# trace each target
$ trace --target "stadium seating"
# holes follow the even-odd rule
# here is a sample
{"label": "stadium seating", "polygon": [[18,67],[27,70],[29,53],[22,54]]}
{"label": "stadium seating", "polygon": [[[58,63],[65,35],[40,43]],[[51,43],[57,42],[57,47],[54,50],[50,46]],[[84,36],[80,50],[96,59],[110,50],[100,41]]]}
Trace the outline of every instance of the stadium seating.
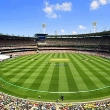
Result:
{"label": "stadium seating", "polygon": [[[34,39],[36,38],[19,38],[18,36],[13,38],[5,35],[5,39],[3,35],[0,35],[0,50],[1,54],[15,54],[20,55],[35,54],[37,50],[44,52],[61,52],[63,49],[63,52],[74,52],[81,53],[92,54],[110,58],[110,37],[99,37],[73,38],[50,38],[48,35],[44,45],[37,44],[40,42],[35,42]],[[61,101],[53,102],[42,102],[25,99],[17,98],[19,97],[10,96],[6,94],[2,93],[0,93],[0,110],[110,110],[110,99],[103,100],[99,101],[89,102],[82,102],[74,103],[76,102],[68,103],[62,103]]]}
{"label": "stadium seating", "polygon": [[47,42],[43,45],[38,45],[40,51],[41,50],[82,50],[93,51],[97,51],[110,52],[110,38],[108,37],[98,37],[82,38],[48,38],[48,35],[47,38],[45,42]]}
{"label": "stadium seating", "polygon": [[56,102],[42,102],[31,100],[24,99],[12,96],[6,95],[8,94],[0,93],[0,110],[110,110],[110,99],[103,100],[101,101],[85,102],[75,102],[65,103],[61,103],[61,101],[59,102],[60,101]]}
{"label": "stadium seating", "polygon": [[25,38],[27,37],[20,38],[20,37],[5,36],[5,37],[1,35],[0,38],[0,51],[2,54],[9,53],[24,52],[31,51],[35,51],[37,48],[36,44],[33,38],[27,38],[29,37]]}

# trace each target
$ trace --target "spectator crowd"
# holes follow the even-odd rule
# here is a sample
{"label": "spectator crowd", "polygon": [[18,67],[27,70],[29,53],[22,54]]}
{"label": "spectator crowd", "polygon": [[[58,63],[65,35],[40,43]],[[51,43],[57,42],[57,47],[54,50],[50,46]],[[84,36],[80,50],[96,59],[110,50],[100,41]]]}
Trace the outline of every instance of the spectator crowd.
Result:
{"label": "spectator crowd", "polygon": [[60,100],[59,100],[56,102],[42,102],[33,100],[23,99],[17,97],[6,95],[8,94],[0,93],[0,110],[110,110],[110,99],[103,100],[99,101],[83,102],[74,102],[66,103],[66,102],[64,103]]}

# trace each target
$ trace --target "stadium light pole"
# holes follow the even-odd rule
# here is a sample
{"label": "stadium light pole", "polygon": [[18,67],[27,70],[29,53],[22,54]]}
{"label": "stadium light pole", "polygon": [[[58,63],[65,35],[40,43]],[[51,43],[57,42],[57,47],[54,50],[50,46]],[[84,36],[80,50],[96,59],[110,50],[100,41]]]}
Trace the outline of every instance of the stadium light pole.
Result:
{"label": "stadium light pole", "polygon": [[92,24],[94,28],[94,34],[96,31],[97,22],[95,21],[93,22],[92,23]]}
{"label": "stadium light pole", "polygon": [[46,25],[44,22],[42,25],[44,33],[45,35],[45,31]]}
{"label": "stadium light pole", "polygon": [[55,31],[55,35],[57,35],[57,31]]}

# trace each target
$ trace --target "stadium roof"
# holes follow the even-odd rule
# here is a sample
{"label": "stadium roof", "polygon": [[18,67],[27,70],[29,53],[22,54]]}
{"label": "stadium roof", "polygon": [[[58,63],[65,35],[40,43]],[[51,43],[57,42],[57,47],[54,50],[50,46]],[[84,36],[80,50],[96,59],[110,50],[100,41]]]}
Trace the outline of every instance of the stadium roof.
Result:
{"label": "stadium roof", "polygon": [[[96,32],[96,33],[76,34],[76,35],[48,35],[48,34],[45,34],[47,38],[87,38],[87,37],[110,37],[110,31]],[[35,36],[34,37],[24,37],[24,36],[4,35],[4,34],[0,34],[0,38],[2,38],[2,39],[34,39],[37,38]],[[40,35],[44,35],[44,34],[40,34]],[[38,34],[39,35],[39,34]]]}
{"label": "stadium roof", "polygon": [[47,38],[79,38],[92,37],[103,37],[107,36],[105,37],[110,36],[110,31],[103,31],[103,32],[89,33],[83,34],[69,35],[47,35]]}
{"label": "stadium roof", "polygon": [[28,37],[20,36],[8,35],[0,34],[0,38],[5,39],[33,39],[35,37]]}

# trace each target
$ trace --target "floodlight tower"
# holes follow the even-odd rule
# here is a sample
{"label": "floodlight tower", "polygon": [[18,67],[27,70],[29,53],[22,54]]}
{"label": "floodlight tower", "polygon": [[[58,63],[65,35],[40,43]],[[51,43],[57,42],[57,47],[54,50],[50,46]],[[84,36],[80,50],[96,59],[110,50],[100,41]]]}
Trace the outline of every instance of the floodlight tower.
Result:
{"label": "floodlight tower", "polygon": [[94,34],[96,31],[97,22],[95,21],[93,22],[92,23],[92,24],[94,28]]}
{"label": "floodlight tower", "polygon": [[42,27],[45,35],[45,32],[46,24],[44,23],[43,22]]}
{"label": "floodlight tower", "polygon": [[55,31],[55,35],[57,35],[57,31]]}

